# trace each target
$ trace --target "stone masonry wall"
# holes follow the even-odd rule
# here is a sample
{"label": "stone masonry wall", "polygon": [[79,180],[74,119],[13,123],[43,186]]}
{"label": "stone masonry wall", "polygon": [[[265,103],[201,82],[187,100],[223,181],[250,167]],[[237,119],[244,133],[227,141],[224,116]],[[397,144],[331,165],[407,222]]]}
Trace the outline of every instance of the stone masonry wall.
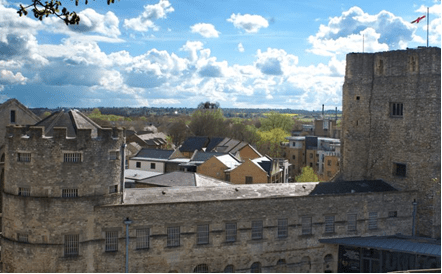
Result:
{"label": "stone masonry wall", "polygon": [[[412,192],[373,193],[269,198],[152,204],[97,206],[87,214],[87,225],[73,222],[70,229],[80,232],[80,254],[76,257],[63,257],[63,244],[51,245],[32,243],[22,243],[7,239],[3,241],[3,248],[9,251],[4,258],[5,270],[19,272],[125,272],[125,246],[126,228],[123,222],[127,217],[134,222],[129,227],[130,242],[129,249],[129,272],[192,272],[197,265],[206,264],[211,272],[222,272],[227,265],[233,265],[236,272],[250,272],[251,265],[255,262],[261,263],[263,272],[324,272],[326,265],[324,261],[325,256],[331,254],[334,262],[337,258],[337,246],[333,245],[319,244],[318,239],[333,237],[385,235],[400,233],[410,235],[412,220],[412,201],[417,196]],[[136,249],[137,236],[136,229],[150,228],[149,249]],[[105,231],[118,231],[118,251],[105,252]],[[176,247],[167,247],[167,227],[180,226],[180,245]],[[198,245],[196,238],[196,227],[201,224],[209,224],[209,244]],[[263,220],[263,239],[251,240],[251,221]],[[230,243],[226,242],[226,223],[237,223],[237,241]],[[288,237],[278,238],[277,233],[278,219],[288,219]],[[312,234],[302,235],[301,217],[308,216],[312,218]],[[357,231],[347,232],[347,217],[349,213],[357,213]],[[368,212],[378,212],[378,229],[368,230]],[[325,233],[325,216],[335,216],[335,233]],[[397,211],[397,217],[389,218],[389,211]],[[61,237],[63,230],[53,232],[55,237]],[[276,266],[279,260],[285,260],[285,266]],[[333,264],[328,267],[336,273],[337,266]],[[31,214],[37,214],[39,210],[31,210]]]}
{"label": "stone masonry wall", "polygon": [[[441,159],[440,155],[441,117],[441,48],[420,48],[371,54],[347,54],[347,64],[345,81],[343,89],[343,113],[342,168],[344,180],[381,179],[402,190],[419,190],[418,201],[418,234],[422,236],[440,237],[440,209],[436,208],[440,201],[440,175]],[[390,117],[390,103],[403,103],[403,117]],[[406,176],[395,175],[395,167],[397,163],[406,165]]]}
{"label": "stone masonry wall", "polygon": [[[91,130],[78,130],[76,138],[66,138],[66,128],[54,128],[54,136],[48,137],[43,135],[43,127],[31,127],[26,136],[24,127],[10,126],[7,131],[6,139],[5,186],[3,193],[2,254],[3,270],[7,272],[69,272],[65,263],[60,262],[58,258],[63,256],[64,235],[80,234],[80,241],[87,242],[91,239],[95,239],[94,206],[102,204],[115,204],[121,202],[122,195],[120,190],[121,156],[114,160],[110,157],[110,153],[117,153],[124,142],[123,130],[99,129],[97,138],[91,138]],[[63,152],[78,152],[82,154],[82,161],[78,163],[64,162]],[[62,189],[78,189],[78,197],[67,198],[62,196]],[[25,162],[18,161],[18,153],[30,153],[30,162]],[[24,194],[19,188],[30,190],[28,194]],[[109,193],[117,187],[117,193]],[[61,269],[58,264],[64,265]],[[25,235],[27,240],[22,239]]]}

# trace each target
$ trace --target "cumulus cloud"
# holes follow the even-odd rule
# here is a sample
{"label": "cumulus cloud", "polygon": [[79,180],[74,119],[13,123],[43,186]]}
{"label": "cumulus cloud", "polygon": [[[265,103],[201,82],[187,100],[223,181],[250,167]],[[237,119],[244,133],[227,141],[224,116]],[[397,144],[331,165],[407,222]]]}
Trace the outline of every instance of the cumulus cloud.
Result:
{"label": "cumulus cloud", "polygon": [[266,52],[261,52],[261,50],[257,50],[257,60],[254,65],[264,74],[269,75],[283,75],[285,71],[285,73],[289,73],[290,69],[294,67],[298,62],[298,57],[293,55],[287,54],[284,50],[280,49],[274,49],[268,48]]}
{"label": "cumulus cloud", "polygon": [[253,15],[247,14],[243,15],[239,14],[232,14],[230,18],[226,21],[233,23],[234,26],[239,29],[242,29],[248,33],[256,33],[262,28],[267,28],[269,25],[268,21],[263,17],[259,15]]}
{"label": "cumulus cloud", "polygon": [[173,12],[175,8],[173,8],[168,0],[160,0],[157,4],[144,6],[144,10],[142,14],[138,17],[124,20],[124,26],[128,29],[130,29],[141,32],[145,32],[151,29],[155,31],[159,29],[155,24],[155,21],[159,19],[163,19],[167,18],[167,14]]}
{"label": "cumulus cloud", "polygon": [[117,16],[113,12],[109,11],[104,15],[98,13],[94,10],[89,8],[80,12],[79,15],[81,19],[81,24],[77,25],[71,25],[69,28],[74,31],[82,33],[89,32],[96,32],[108,36],[113,37],[117,37],[121,34],[119,28],[119,20]]}
{"label": "cumulus cloud", "polygon": [[409,42],[418,39],[415,35],[415,27],[409,23],[391,13],[383,10],[374,16],[364,12],[361,8],[355,6],[344,12],[338,17],[334,17],[330,19],[328,25],[321,25],[315,36],[310,36],[309,41],[313,46],[310,52],[320,55],[331,55],[356,51],[362,51],[362,36],[366,34],[365,41],[370,46],[365,50],[371,50],[375,51],[392,49],[397,48],[405,48]]}
{"label": "cumulus cloud", "polygon": [[237,47],[239,52],[244,52],[245,50],[242,43],[239,43]]}
{"label": "cumulus cloud", "polygon": [[219,37],[219,33],[212,24],[203,23],[199,23],[190,27],[192,33],[198,33],[204,37],[207,38],[214,38]]}
{"label": "cumulus cloud", "polygon": [[25,84],[25,83],[27,80],[27,78],[23,76],[20,72],[18,72],[14,75],[15,74],[11,71],[5,70],[0,70],[0,85],[3,84],[3,85],[8,84]]}

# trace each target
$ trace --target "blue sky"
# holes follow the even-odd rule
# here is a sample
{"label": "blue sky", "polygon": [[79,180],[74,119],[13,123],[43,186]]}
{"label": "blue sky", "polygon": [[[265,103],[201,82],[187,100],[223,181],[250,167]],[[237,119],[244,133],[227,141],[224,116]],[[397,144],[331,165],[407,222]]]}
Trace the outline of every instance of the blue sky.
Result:
{"label": "blue sky", "polygon": [[256,108],[283,108],[317,110],[324,104],[326,109],[342,108],[342,86],[345,74],[345,55],[350,52],[362,52],[364,39],[364,52],[375,52],[426,46],[427,21],[423,20],[418,24],[409,23],[420,16],[426,15],[426,7],[430,7],[430,46],[441,47],[441,1],[427,0],[379,1],[318,1],[276,0],[272,1],[232,0],[147,0],[120,0],[108,6],[105,0],[89,1],[88,6],[81,0],[77,8],[71,0],[61,0],[64,6],[79,13],[81,17],[80,26],[68,27],[56,17],[45,19],[41,22],[34,19],[32,14],[20,18],[16,12],[18,4],[26,2],[0,0],[0,102],[14,97],[29,107],[94,107],[98,106],[161,107],[195,107],[202,101],[220,102],[221,107]]}

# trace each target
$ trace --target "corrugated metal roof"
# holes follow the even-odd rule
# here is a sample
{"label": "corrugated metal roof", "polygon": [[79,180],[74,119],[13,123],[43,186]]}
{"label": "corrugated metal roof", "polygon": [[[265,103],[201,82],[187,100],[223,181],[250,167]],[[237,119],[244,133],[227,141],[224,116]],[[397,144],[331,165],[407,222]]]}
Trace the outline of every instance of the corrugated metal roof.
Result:
{"label": "corrugated metal roof", "polygon": [[440,257],[441,255],[441,244],[440,240],[437,240],[425,238],[416,238],[394,235],[396,236],[383,236],[361,237],[336,238],[320,239],[319,242],[323,243],[344,245],[349,246],[360,247],[391,251],[424,255]]}

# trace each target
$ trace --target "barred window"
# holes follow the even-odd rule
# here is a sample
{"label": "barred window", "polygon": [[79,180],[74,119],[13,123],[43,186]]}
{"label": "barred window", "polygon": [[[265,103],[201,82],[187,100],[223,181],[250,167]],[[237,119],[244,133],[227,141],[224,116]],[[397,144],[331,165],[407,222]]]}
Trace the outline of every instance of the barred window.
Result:
{"label": "barred window", "polygon": [[141,168],[141,162],[136,162],[136,168]]}
{"label": "barred window", "polygon": [[373,229],[377,229],[378,227],[378,223],[377,225],[378,219],[378,212],[369,212],[368,229],[373,230]]}
{"label": "barred window", "polygon": [[335,231],[335,216],[325,216],[325,233],[334,233]]}
{"label": "barred window", "polygon": [[253,184],[253,177],[249,176],[246,176],[245,179],[245,184]]}
{"label": "barred window", "polygon": [[224,273],[234,273],[234,266],[232,265],[227,265],[224,270]]}
{"label": "barred window", "polygon": [[312,234],[312,218],[310,217],[305,216],[303,217],[302,218],[302,235],[308,235]]}
{"label": "barred window", "polygon": [[118,251],[118,231],[106,231],[105,234],[105,251],[108,252]]}
{"label": "barred window", "polygon": [[198,225],[197,228],[197,244],[208,244],[209,242],[209,225]]}
{"label": "barred window", "polygon": [[193,272],[196,273],[208,273],[209,271],[208,266],[205,264],[201,264],[199,265],[198,265],[195,267]]}
{"label": "barred window", "polygon": [[28,243],[28,234],[17,234],[17,240],[20,242]]}
{"label": "barred window", "polygon": [[356,231],[357,229],[357,214],[348,214],[347,217],[347,230],[350,231]]}
{"label": "barred window", "polygon": [[62,189],[62,197],[66,198],[77,197],[78,197],[78,189]]}
{"label": "barred window", "polygon": [[168,227],[167,230],[167,246],[170,247],[175,247],[180,246],[180,228],[179,226],[177,227]]}
{"label": "barred window", "polygon": [[252,221],[252,239],[262,239],[263,237],[263,221],[261,220],[257,220],[259,221]]}
{"label": "barred window", "polygon": [[390,103],[390,117],[403,117],[403,103]]}
{"label": "barred window", "polygon": [[288,220],[286,219],[278,219],[278,238],[284,238],[288,237]]}
{"label": "barred window", "polygon": [[71,163],[80,163],[82,160],[82,154],[80,153],[64,153],[64,162]]}
{"label": "barred window", "polygon": [[109,189],[109,194],[116,193],[118,192],[118,185],[112,185],[114,186],[110,186]]}
{"label": "barred window", "polygon": [[397,211],[390,211],[389,210],[388,215],[389,218],[393,218],[397,217]]}
{"label": "barred window", "polygon": [[79,236],[78,234],[76,235],[65,235],[64,240],[64,255],[67,256],[78,256],[79,254]]}
{"label": "barred window", "polygon": [[237,224],[235,223],[226,223],[226,242],[235,242],[237,238]]}
{"label": "barred window", "polygon": [[136,249],[148,249],[149,247],[150,228],[145,228],[143,229],[137,229],[136,232]]}
{"label": "barred window", "polygon": [[31,162],[31,153],[18,153],[18,162]]}
{"label": "barred window", "polygon": [[155,169],[156,167],[156,163],[151,163],[150,166],[151,169]]}
{"label": "barred window", "polygon": [[30,188],[19,187],[18,195],[21,196],[30,196]]}

